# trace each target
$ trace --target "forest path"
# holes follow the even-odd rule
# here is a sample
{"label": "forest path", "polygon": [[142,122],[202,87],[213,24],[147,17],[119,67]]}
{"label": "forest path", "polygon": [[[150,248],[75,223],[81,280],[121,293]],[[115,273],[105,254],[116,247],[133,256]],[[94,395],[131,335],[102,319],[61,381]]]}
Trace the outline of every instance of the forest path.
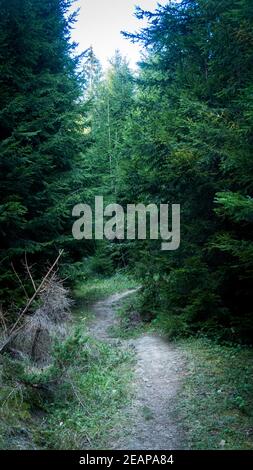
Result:
{"label": "forest path", "polygon": [[[182,449],[183,434],[178,426],[174,408],[177,393],[180,388],[181,380],[184,373],[184,361],[182,353],[176,346],[170,344],[163,338],[154,334],[145,334],[136,339],[126,340],[120,340],[122,347],[132,348],[136,356],[136,362],[134,374],[134,391],[132,400],[126,411],[128,416],[127,422],[119,423],[120,437],[110,445],[110,449],[152,450],[169,450]],[[118,324],[116,309],[124,298],[132,294],[136,290],[130,290],[121,294],[117,294],[94,304],[93,308],[94,318],[90,326],[90,333],[97,339],[114,343],[115,339],[110,336],[110,328]]]}

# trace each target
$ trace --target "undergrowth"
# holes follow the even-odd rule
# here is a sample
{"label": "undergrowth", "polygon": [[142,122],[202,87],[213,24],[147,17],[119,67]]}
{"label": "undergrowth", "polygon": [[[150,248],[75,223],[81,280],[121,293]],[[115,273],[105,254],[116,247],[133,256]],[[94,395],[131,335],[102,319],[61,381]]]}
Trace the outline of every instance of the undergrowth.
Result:
{"label": "undergrowth", "polygon": [[78,284],[74,291],[74,296],[77,301],[90,303],[104,298],[113,294],[122,292],[126,290],[136,288],[137,284],[136,280],[132,277],[123,273],[117,273],[112,277],[105,278],[101,277],[94,277],[87,280],[83,282]]}
{"label": "undergrowth", "polygon": [[[198,337],[194,336],[186,339],[175,339],[175,345],[181,349],[184,357],[185,369],[181,370],[182,378],[182,387],[178,394],[175,413],[179,428],[183,429],[185,440],[185,448],[196,450],[253,450],[253,348],[227,342],[220,344],[218,340],[213,340],[202,335]],[[141,301],[141,292],[132,298],[127,298],[118,312],[120,319],[119,325],[115,329],[114,334],[124,338],[134,338],[146,332],[164,334],[168,337],[168,331],[160,321],[143,322],[143,312],[140,313],[139,305]]]}
{"label": "undergrowth", "polygon": [[[126,403],[129,397],[129,382],[131,378],[131,356],[115,346],[100,343],[88,337],[79,328],[64,342],[56,343],[52,365],[42,369],[33,368],[31,365],[11,360],[7,357],[3,358],[2,363],[1,406],[0,410],[1,424],[1,448],[9,449],[18,447],[29,448],[52,449],[69,449],[96,448],[106,443],[109,433],[117,422],[122,405]],[[20,436],[27,436],[26,443]]]}
{"label": "undergrowth", "polygon": [[46,404],[47,419],[44,428],[39,434],[39,438],[44,448],[53,449],[68,449],[99,448],[105,446],[108,441],[108,437],[119,419],[122,407],[127,402],[129,395],[127,390],[131,375],[130,367],[131,357],[117,348],[103,343],[97,343],[90,338],[86,346],[80,354],[78,359],[70,368],[64,383],[56,389],[53,399]]}
{"label": "undergrowth", "polygon": [[[18,361],[6,356],[1,356],[0,371],[0,449],[105,449],[112,441],[119,422],[124,422],[124,410],[131,396],[132,366],[132,356],[115,345],[111,345],[96,341],[88,336],[85,323],[78,318],[78,326],[66,340],[55,344],[52,363],[42,369],[37,368],[27,361]],[[176,407],[177,426],[184,430],[185,448],[192,449],[230,449],[253,450],[253,348],[219,343],[204,337],[196,338],[178,339],[175,344],[181,349],[185,359],[185,367],[180,371],[182,378],[182,386],[178,393]],[[125,299],[118,312],[120,321],[114,332],[116,336],[123,338],[135,337],[150,331],[161,331],[161,323],[151,322],[139,314],[141,291],[136,296]],[[136,287],[135,281],[122,275],[116,275],[110,279],[98,279],[87,282],[76,290],[77,297],[88,303],[121,291]],[[81,306],[79,314],[85,316],[85,307]]]}
{"label": "undergrowth", "polygon": [[76,295],[85,305],[77,306],[79,313],[71,334],[63,341],[55,341],[51,364],[43,368],[35,367],[30,360],[18,360],[6,355],[0,357],[0,449],[74,449],[105,448],[116,425],[122,418],[122,411],[130,396],[131,368],[132,356],[115,345],[98,342],[87,335],[86,321],[81,321],[81,316],[86,316],[86,303],[135,287],[135,282],[121,273],[110,279],[93,279],[78,287]]}
{"label": "undergrowth", "polygon": [[139,300],[139,294],[137,293],[133,296],[128,297],[121,302],[121,306],[117,309],[118,323],[111,328],[111,335],[123,339],[133,339],[138,337],[141,335],[150,331],[150,325],[148,322],[144,322],[138,310]]}
{"label": "undergrowth", "polygon": [[253,349],[239,346],[223,346],[205,338],[199,339],[193,338],[186,340],[182,340],[178,342],[185,355],[186,371],[183,382],[183,386],[177,401],[177,414],[180,418],[180,425],[184,429],[188,448],[193,449],[212,450],[216,449],[235,450],[252,450],[253,446]]}

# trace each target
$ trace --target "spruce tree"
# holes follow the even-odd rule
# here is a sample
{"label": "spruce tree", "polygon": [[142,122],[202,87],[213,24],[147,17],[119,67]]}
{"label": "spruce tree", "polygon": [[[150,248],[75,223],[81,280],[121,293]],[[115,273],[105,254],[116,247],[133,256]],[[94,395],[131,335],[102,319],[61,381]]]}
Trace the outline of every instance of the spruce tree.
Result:
{"label": "spruce tree", "polygon": [[83,158],[80,153],[87,145],[87,138],[84,134],[85,120],[84,107],[80,101],[83,84],[77,72],[79,60],[74,53],[74,48],[70,40],[70,33],[75,17],[67,14],[73,1],[63,0],[46,0],[42,2],[35,0],[1,0],[0,39],[0,131],[1,175],[0,190],[1,194],[0,219],[1,226],[0,233],[1,254],[0,275],[1,298],[9,302],[9,292],[18,284],[11,267],[12,262],[18,272],[21,269],[25,251],[32,263],[36,263],[37,276],[41,276],[46,260],[50,260],[62,246],[71,247],[71,208],[75,201],[73,195],[74,190],[80,197],[84,190],[82,170]]}
{"label": "spruce tree", "polygon": [[131,250],[134,263],[145,287],[143,310],[151,316],[161,315],[170,335],[189,334],[201,330],[228,339],[250,341],[252,334],[252,221],[252,81],[253,77],[252,56],[252,6],[250,1],[226,0],[219,2],[212,0],[184,0],[178,3],[171,2],[157,10],[154,14],[138,10],[138,17],[146,16],[150,22],[149,26],[136,35],[125,35],[134,41],[141,41],[149,51],[148,57],[142,64],[136,108],[127,128],[122,160],[122,179],[120,184],[122,200],[160,201],[181,204],[182,242],[179,250],[169,255],[160,252],[157,242],[137,244]]}

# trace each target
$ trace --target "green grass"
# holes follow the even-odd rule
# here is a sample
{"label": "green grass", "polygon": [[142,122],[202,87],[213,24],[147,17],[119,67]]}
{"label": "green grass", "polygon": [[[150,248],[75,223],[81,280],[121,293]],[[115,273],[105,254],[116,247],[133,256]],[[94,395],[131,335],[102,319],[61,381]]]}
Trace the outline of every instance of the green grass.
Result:
{"label": "green grass", "polygon": [[16,390],[2,382],[0,384],[1,393],[0,391],[0,450],[7,449],[19,448],[18,441],[18,437],[20,434],[20,442],[22,442],[21,435],[26,429],[25,433],[28,434],[28,427],[30,419],[29,405],[22,400],[22,394],[16,388]]}
{"label": "green grass", "polygon": [[[186,358],[186,374],[183,380],[183,387],[178,397],[176,413],[180,420],[180,425],[185,431],[186,448],[195,449],[253,449],[253,350],[249,348],[219,345],[207,339],[192,338],[185,340],[179,340],[178,344]],[[125,299],[118,312],[120,319],[119,326],[114,327],[113,335],[122,338],[134,338],[148,331],[157,331],[159,326],[154,323],[135,323],[131,318],[138,310],[138,295],[133,297]],[[120,275],[110,279],[98,279],[94,282],[84,284],[79,291],[81,298],[93,301],[97,300],[113,293],[136,287],[136,283],[124,276]]]}
{"label": "green grass", "polygon": [[141,335],[150,331],[150,324],[146,322],[146,323],[143,322],[138,312],[138,293],[135,294],[128,297],[121,302],[121,306],[117,310],[117,315],[119,320],[118,324],[111,328],[111,334],[115,337],[123,339],[133,339],[137,338]]}
{"label": "green grass", "polygon": [[[131,399],[132,367],[133,356],[116,346],[98,342],[87,336],[85,324],[78,316],[76,322],[79,326],[79,336],[72,335],[60,348],[56,365],[61,361],[66,362],[67,372],[59,383],[55,383],[50,393],[38,398],[36,392],[19,381],[19,365],[10,361],[9,380],[4,371],[4,367],[0,365],[0,449],[27,448],[58,449],[106,449],[113,441],[120,422],[124,429],[126,403]],[[204,338],[200,339],[192,338],[185,340],[178,340],[177,344],[185,358],[185,369],[182,373],[183,381],[181,390],[178,394],[175,412],[179,421],[178,426],[185,430],[185,447],[192,449],[253,449],[253,349],[231,346],[223,346]],[[121,274],[109,279],[93,279],[79,286],[75,294],[80,303],[79,312],[83,314],[87,309],[88,304],[115,293],[136,287],[136,281]],[[121,338],[136,337],[146,331],[155,329],[154,325],[139,323],[135,320],[138,309],[138,296],[124,300],[123,306],[119,309],[120,325],[114,333]],[[143,415],[146,420],[151,419],[150,410],[143,407]],[[48,374],[43,371],[38,373],[47,384]]]}
{"label": "green grass", "polygon": [[81,283],[75,288],[74,293],[74,298],[78,301],[90,303],[99,300],[106,298],[108,296],[125,291],[126,290],[136,288],[137,286],[135,279],[125,274],[117,273],[113,277],[107,278],[92,278],[86,281]]}
{"label": "green grass", "polygon": [[130,398],[129,384],[131,380],[131,369],[132,357],[127,353],[115,347],[89,339],[84,350],[84,354],[79,356],[79,360],[69,368],[67,379],[56,392],[53,400],[46,406],[47,416],[44,427],[39,433],[37,439],[44,449],[94,449],[105,448],[113,437],[113,431],[121,417],[123,408]]}
{"label": "green grass", "polygon": [[133,289],[137,287],[137,284],[134,278],[122,273],[118,273],[110,278],[92,278],[77,285],[73,293],[75,303],[72,310],[74,319],[77,323],[81,320],[88,321],[92,318],[93,314],[92,308],[92,304],[97,301],[102,300],[114,294],[123,292],[129,289]]}
{"label": "green grass", "polygon": [[28,396],[28,391],[25,385],[19,379],[19,375],[23,368],[20,364],[10,360],[5,356],[0,357],[0,450],[8,449],[12,450],[17,449],[32,449],[35,447],[32,436],[33,432],[33,418],[31,410],[32,406]]}
{"label": "green grass", "polygon": [[[53,367],[52,374],[48,370],[32,369],[30,364],[19,364],[14,361],[8,360],[7,368],[0,365],[0,449],[73,449],[106,448],[120,422],[124,419],[124,408],[131,396],[132,368],[132,356],[117,346],[99,342],[87,337],[86,322],[81,321],[81,315],[88,317],[88,304],[113,294],[136,287],[135,281],[119,273],[110,279],[92,279],[77,288],[75,294],[79,304],[75,307],[76,323],[79,332],[80,340],[72,333],[65,344],[60,345],[60,361],[66,362],[66,373],[60,381],[49,386],[49,390],[43,396],[39,395],[35,389],[22,383],[22,376],[25,370],[26,379],[32,383],[45,383],[46,387],[50,384],[51,375],[58,375],[59,357]],[[3,372],[4,367],[8,371],[8,381]]]}
{"label": "green grass", "polygon": [[65,342],[59,343],[56,348],[52,365],[44,369],[37,369],[29,365],[8,360],[4,367],[10,377],[1,382],[0,432],[1,430],[0,449],[67,449],[71,450],[105,448],[113,437],[114,430],[125,415],[123,411],[131,395],[132,369],[132,355],[119,347],[104,343],[98,342],[91,338],[87,337],[85,329],[82,325],[70,335]]}
{"label": "green grass", "polygon": [[180,424],[185,430],[188,449],[202,449],[253,450],[253,350],[248,348],[222,346],[205,339],[192,339],[178,342],[185,355],[187,372],[184,378],[182,391],[178,397],[177,413],[180,417]]}

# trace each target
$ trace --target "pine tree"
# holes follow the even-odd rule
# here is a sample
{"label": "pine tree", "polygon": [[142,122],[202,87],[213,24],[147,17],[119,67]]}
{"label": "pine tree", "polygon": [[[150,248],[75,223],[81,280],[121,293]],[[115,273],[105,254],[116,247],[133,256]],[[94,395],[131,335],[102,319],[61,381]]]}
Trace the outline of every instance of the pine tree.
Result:
{"label": "pine tree", "polygon": [[146,16],[150,22],[149,27],[136,35],[127,35],[133,40],[142,41],[149,51],[148,59],[142,63],[137,102],[133,117],[126,127],[125,142],[122,157],[122,179],[120,183],[122,200],[156,201],[180,203],[182,210],[182,242],[180,250],[170,255],[161,253],[156,242],[135,245],[132,249],[134,263],[145,287],[143,310],[151,315],[161,315],[170,334],[189,334],[201,329],[228,339],[250,340],[252,329],[252,289],[252,198],[252,86],[252,4],[247,0],[217,2],[213,0],[184,0],[179,3],[172,2],[160,8],[153,14],[138,9],[138,17]]}
{"label": "pine tree", "polygon": [[119,155],[119,149],[122,142],[122,134],[127,117],[129,115],[133,101],[133,93],[134,87],[132,75],[126,60],[117,51],[110,62],[110,66],[103,79],[99,80],[94,90],[90,116],[91,124],[92,136],[94,144],[90,149],[88,159],[94,169],[90,172],[96,175],[97,183],[97,190],[115,200],[117,192],[117,174],[119,163],[118,159]]}
{"label": "pine tree", "polygon": [[[104,196],[104,204],[117,203],[120,189],[119,186],[121,167],[121,150],[124,145],[123,138],[124,128],[131,113],[134,100],[134,80],[127,61],[116,51],[115,55],[110,61],[110,66],[102,78],[99,73],[99,79],[94,81],[95,86],[92,89],[92,93],[88,92],[88,96],[90,96],[90,111],[89,116],[90,120],[92,144],[86,155],[86,163],[87,167],[86,174],[89,174],[90,191],[86,196],[86,202],[93,205],[95,196]],[[96,257],[93,262],[94,268],[102,272],[111,273],[115,267],[125,265],[124,252],[124,244],[112,243],[97,243]],[[98,77],[98,75],[95,67],[95,77]]]}
{"label": "pine tree", "polygon": [[77,73],[78,57],[74,57],[74,51],[70,41],[70,32],[75,17],[67,14],[72,2],[65,0],[47,0],[40,2],[33,0],[1,0],[0,39],[0,126],[1,178],[0,187],[1,197],[0,216],[1,260],[0,275],[1,295],[3,299],[9,300],[9,291],[16,286],[17,281],[11,268],[11,262],[19,271],[25,251],[37,267],[37,276],[41,275],[45,261],[50,259],[61,246],[71,246],[71,208],[74,202],[73,191],[83,194],[82,158],[79,153],[87,146],[87,138],[84,134],[85,120],[84,108],[80,100],[83,85]]}

